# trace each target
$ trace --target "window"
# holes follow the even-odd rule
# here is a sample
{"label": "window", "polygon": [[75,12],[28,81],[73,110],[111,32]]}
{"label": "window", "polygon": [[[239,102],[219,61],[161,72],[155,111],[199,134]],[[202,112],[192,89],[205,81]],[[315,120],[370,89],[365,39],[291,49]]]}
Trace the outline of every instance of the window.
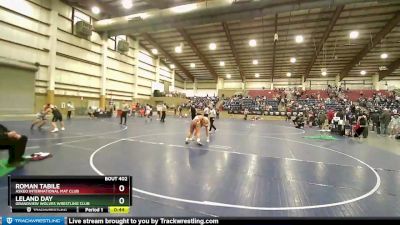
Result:
{"label": "window", "polygon": [[117,48],[118,41],[122,40],[127,41],[127,36],[125,35],[117,35],[119,36],[114,36],[109,38],[108,43],[108,47],[113,50],[116,50]]}
{"label": "window", "polygon": [[73,30],[72,28],[72,33],[74,33],[75,29],[75,24],[79,21],[84,21],[90,24],[92,24],[92,18],[88,15],[81,11],[75,8],[73,8],[72,15],[72,23]]}
{"label": "window", "polygon": [[90,16],[86,14],[81,11],[74,8],[73,9],[73,20],[74,24],[79,21],[84,21],[90,24],[91,24],[92,20]]}
{"label": "window", "polygon": [[116,36],[116,38],[117,42],[121,40],[127,41],[127,36],[125,35],[118,35],[120,36]]}
{"label": "window", "polygon": [[111,36],[108,40],[108,48],[109,48],[115,51],[116,49],[116,38],[114,35],[112,38]]}

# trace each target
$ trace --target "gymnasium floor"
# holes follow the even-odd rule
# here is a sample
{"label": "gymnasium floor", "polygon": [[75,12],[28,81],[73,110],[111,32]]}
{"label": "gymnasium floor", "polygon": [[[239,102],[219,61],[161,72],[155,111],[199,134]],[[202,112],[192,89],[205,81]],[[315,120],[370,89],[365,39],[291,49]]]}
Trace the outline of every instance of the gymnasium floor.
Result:
{"label": "gymnasium floor", "polygon": [[[211,135],[211,142],[202,146],[191,143],[185,146],[184,141],[190,119],[178,119],[167,117],[165,125],[155,120],[147,124],[143,118],[128,118],[128,127],[120,126],[116,118],[103,120],[75,119],[66,122],[66,131],[54,134],[47,131],[29,130],[30,121],[1,122],[8,127],[29,136],[27,153],[42,151],[54,153],[54,157],[43,161],[32,162],[12,173],[20,175],[92,175],[105,174],[133,176],[134,196],[131,211],[132,216],[186,216],[207,217],[211,216],[226,217],[277,217],[294,216],[317,217],[387,217],[400,216],[400,147],[399,142],[370,133],[370,137],[363,140],[344,138],[334,141],[308,140],[302,136],[319,134],[315,129],[299,130],[291,127],[290,123],[282,121],[250,121],[223,119],[215,121],[218,131]],[[10,215],[7,203],[7,176],[0,177],[0,214]],[[0,158],[7,158],[7,151],[0,151]]]}

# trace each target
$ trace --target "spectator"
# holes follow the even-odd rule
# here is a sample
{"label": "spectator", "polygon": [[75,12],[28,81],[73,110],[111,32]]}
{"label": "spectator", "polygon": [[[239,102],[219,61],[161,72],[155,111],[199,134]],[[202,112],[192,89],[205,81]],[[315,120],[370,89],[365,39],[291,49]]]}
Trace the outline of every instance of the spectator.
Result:
{"label": "spectator", "polygon": [[322,129],[322,128],[325,123],[326,119],[327,119],[326,114],[324,111],[320,111],[319,115],[318,116],[318,120],[319,128]]}
{"label": "spectator", "polygon": [[26,136],[18,134],[16,131],[10,131],[4,126],[0,124],[0,150],[3,149],[7,149],[9,152],[8,164],[6,165],[9,167],[13,167],[20,166],[23,161],[24,161],[22,156],[25,152],[25,150],[28,138]]}
{"label": "spectator", "polygon": [[120,118],[120,123],[121,125],[124,118],[124,125],[126,125],[127,115],[129,111],[129,106],[124,100],[122,107],[122,109],[120,110],[122,110]]}
{"label": "spectator", "polygon": [[244,120],[248,120],[247,119],[249,113],[249,110],[246,108],[244,111]]}
{"label": "spectator", "polygon": [[167,108],[166,104],[164,104],[166,103],[162,104],[161,109],[161,115],[162,113],[161,120],[159,121],[164,122],[165,122],[165,120]]}
{"label": "spectator", "polygon": [[367,119],[365,114],[364,114],[360,116],[359,116],[357,124],[355,131],[354,137],[359,137],[363,134],[364,130],[367,126]]}
{"label": "spectator", "polygon": [[388,126],[391,120],[391,116],[389,111],[386,107],[381,114],[379,119],[380,123],[380,128],[382,136],[383,135],[387,135],[388,133]]}
{"label": "spectator", "polygon": [[162,104],[158,104],[156,105],[157,115],[158,116],[157,120],[160,120],[161,118],[161,113],[163,105]]}
{"label": "spectator", "polygon": [[328,123],[331,124],[335,113],[334,112],[332,109],[329,109],[328,114],[327,112]]}
{"label": "spectator", "polygon": [[67,103],[67,119],[71,119],[71,115],[73,110],[74,110],[74,107],[70,101]]}
{"label": "spectator", "polygon": [[377,134],[380,134],[380,121],[379,117],[380,117],[378,110],[374,109],[374,111],[373,109],[370,115],[372,123],[372,131],[375,131],[376,129]]}
{"label": "spectator", "polygon": [[388,129],[389,127],[389,137],[391,137],[391,138],[396,136],[396,135],[400,133],[400,118],[397,112],[398,111],[396,111],[393,116],[393,118],[392,118],[390,123],[389,124]]}

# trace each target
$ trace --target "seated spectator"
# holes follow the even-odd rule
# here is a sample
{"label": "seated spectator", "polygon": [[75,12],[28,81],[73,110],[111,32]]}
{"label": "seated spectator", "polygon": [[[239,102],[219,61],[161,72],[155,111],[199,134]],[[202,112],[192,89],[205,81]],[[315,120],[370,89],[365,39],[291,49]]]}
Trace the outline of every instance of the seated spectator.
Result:
{"label": "seated spectator", "polygon": [[22,156],[25,152],[25,150],[28,138],[26,136],[18,134],[16,131],[10,131],[4,126],[0,124],[0,150],[5,149],[9,151],[9,155],[7,167],[13,167],[20,166],[23,161],[24,161]]}

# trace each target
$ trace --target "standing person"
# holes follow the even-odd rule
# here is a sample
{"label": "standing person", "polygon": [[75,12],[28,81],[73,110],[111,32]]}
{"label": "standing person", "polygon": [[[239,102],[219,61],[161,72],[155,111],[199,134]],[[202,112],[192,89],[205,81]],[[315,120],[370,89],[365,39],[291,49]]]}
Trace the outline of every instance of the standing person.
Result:
{"label": "standing person", "polygon": [[319,128],[322,129],[324,124],[325,124],[325,122],[327,118],[326,119],[326,115],[325,111],[320,111],[318,116],[318,120]]}
{"label": "standing person", "polygon": [[124,125],[126,125],[127,115],[129,111],[129,105],[124,101],[123,103],[122,110],[120,118],[120,124],[122,124],[122,120],[124,119]]}
{"label": "standing person", "polygon": [[161,118],[162,105],[158,104],[157,103],[156,108],[158,117],[157,120],[160,120]]}
{"label": "standing person", "polygon": [[393,115],[393,117],[390,122],[388,127],[389,129],[388,134],[389,132],[389,137],[393,138],[397,137],[396,136],[400,131],[400,119],[399,115],[396,110]]}
{"label": "standing person", "polygon": [[331,109],[330,108],[327,114],[328,123],[331,124],[335,113],[333,113],[335,112]]}
{"label": "standing person", "polygon": [[209,131],[211,131],[213,127],[215,133],[217,129],[216,128],[214,125],[214,123],[216,116],[216,111],[214,107],[212,108],[211,108],[209,116],[210,122],[210,126]]}
{"label": "standing person", "polygon": [[196,116],[196,109],[193,103],[190,108],[191,114],[192,121]]}
{"label": "standing person", "polygon": [[380,125],[379,116],[380,116],[378,111],[375,108],[371,114],[372,127],[372,131],[376,131],[374,130],[376,129],[377,134],[380,134]]}
{"label": "standing person", "polygon": [[387,135],[388,133],[388,126],[391,120],[391,115],[388,109],[386,107],[381,114],[379,118],[380,123],[381,133],[383,135]]}
{"label": "standing person", "polygon": [[178,107],[179,114],[179,118],[182,118],[182,107],[180,104]]}
{"label": "standing person", "polygon": [[52,122],[53,130],[50,132],[54,133],[59,131],[58,127],[57,126],[57,122],[59,121],[61,125],[61,130],[64,131],[65,129],[63,120],[61,112],[58,109],[55,105],[50,105],[50,108],[48,110],[49,112],[50,110],[53,115]]}
{"label": "standing person", "polygon": [[204,116],[206,117],[210,116],[209,115],[210,110],[208,106],[207,105],[204,109]]}
{"label": "standing person", "polygon": [[150,109],[150,113],[149,114],[150,120],[152,120],[153,114],[153,109],[151,105],[149,105]]}
{"label": "standing person", "polygon": [[74,110],[74,107],[70,101],[67,103],[67,119],[71,119],[71,115],[73,110]]}
{"label": "standing person", "polygon": [[150,105],[147,104],[145,107],[145,119],[147,123],[148,119],[152,120],[151,113],[152,115],[152,107],[151,109]]}
{"label": "standing person", "polygon": [[249,110],[246,108],[245,107],[244,114],[244,120],[248,120],[247,119],[249,113]]}
{"label": "standing person", "polygon": [[338,132],[339,135],[343,136],[344,134],[344,130],[345,118],[345,114],[343,110],[341,109],[336,113],[335,117],[339,117],[339,120],[337,124]]}
{"label": "standing person", "polygon": [[364,130],[367,126],[367,119],[366,114],[362,114],[362,115],[358,117],[357,128],[356,127],[354,137],[361,137],[362,133],[363,135]]}
{"label": "standing person", "polygon": [[193,135],[195,135],[197,139],[196,140],[198,145],[202,145],[202,143],[200,141],[200,135],[201,127],[205,127],[206,132],[207,142],[209,142],[209,129],[208,131],[209,122],[208,118],[203,116],[204,115],[197,115],[192,121],[190,125],[190,128],[189,133],[185,141],[186,144],[190,143],[189,142],[189,140],[193,140]]}
{"label": "standing person", "polygon": [[164,103],[161,108],[161,114],[162,114],[161,118],[161,122],[165,122],[165,120],[167,108],[166,104]]}
{"label": "standing person", "polygon": [[18,166],[24,161],[23,159],[23,155],[25,152],[25,150],[28,139],[25,135],[21,135],[19,134],[15,131],[10,131],[4,126],[0,124],[0,150],[3,149],[7,149],[9,152],[8,164],[6,165],[9,167],[13,167]]}

